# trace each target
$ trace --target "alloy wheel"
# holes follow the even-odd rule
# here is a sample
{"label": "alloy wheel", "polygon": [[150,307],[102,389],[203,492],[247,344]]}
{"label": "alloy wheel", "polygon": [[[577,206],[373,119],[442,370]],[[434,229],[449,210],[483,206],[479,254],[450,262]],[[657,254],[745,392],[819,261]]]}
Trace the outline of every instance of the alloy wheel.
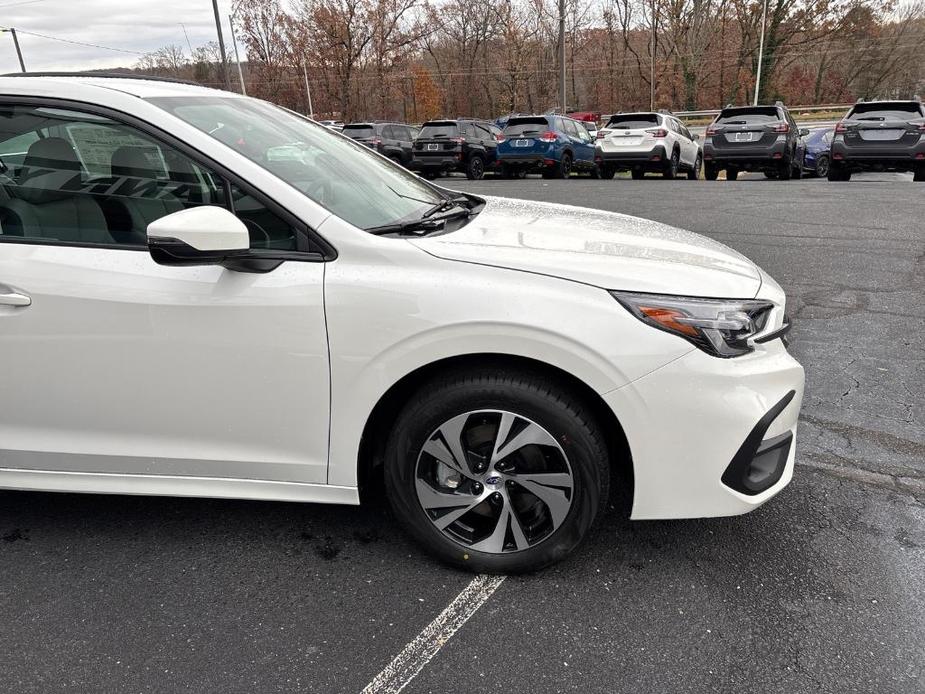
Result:
{"label": "alloy wheel", "polygon": [[418,456],[414,480],[418,500],[425,515],[438,530],[455,542],[474,551],[501,554],[526,550],[544,541],[562,525],[572,506],[574,479],[570,464],[561,446],[545,428],[524,416],[501,410],[475,410],[456,416],[440,425],[426,440]]}

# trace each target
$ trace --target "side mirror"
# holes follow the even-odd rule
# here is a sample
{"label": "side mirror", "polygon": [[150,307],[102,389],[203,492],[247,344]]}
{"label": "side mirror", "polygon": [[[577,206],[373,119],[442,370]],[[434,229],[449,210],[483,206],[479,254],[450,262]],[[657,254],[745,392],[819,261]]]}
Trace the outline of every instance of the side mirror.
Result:
{"label": "side mirror", "polygon": [[147,228],[147,239],[149,251],[154,261],[162,265],[181,266],[215,265],[247,255],[250,248],[249,234],[246,225],[225,208],[216,206],[202,206],[182,210],[165,216],[150,223]]}
{"label": "side mirror", "polygon": [[700,140],[701,138],[702,137],[698,134],[693,134],[692,137],[695,142]]}
{"label": "side mirror", "polygon": [[805,137],[810,134],[810,130],[805,128],[799,130],[799,134],[801,137]]}

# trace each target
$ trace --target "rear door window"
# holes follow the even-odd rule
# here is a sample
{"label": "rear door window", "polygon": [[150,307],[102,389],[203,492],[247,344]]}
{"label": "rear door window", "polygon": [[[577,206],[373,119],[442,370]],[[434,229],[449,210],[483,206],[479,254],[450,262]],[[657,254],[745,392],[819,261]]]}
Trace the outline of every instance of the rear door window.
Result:
{"label": "rear door window", "polygon": [[373,137],[375,134],[375,128],[371,125],[362,124],[360,125],[349,125],[344,127],[343,134],[355,138],[362,138]]}

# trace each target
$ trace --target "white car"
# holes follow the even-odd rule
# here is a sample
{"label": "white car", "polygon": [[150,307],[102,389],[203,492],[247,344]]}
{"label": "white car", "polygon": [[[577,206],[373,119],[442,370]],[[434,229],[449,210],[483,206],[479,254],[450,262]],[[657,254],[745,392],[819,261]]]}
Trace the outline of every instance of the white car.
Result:
{"label": "white car", "polygon": [[700,177],[703,159],[698,136],[691,134],[682,122],[668,113],[654,112],[623,113],[610,116],[607,124],[597,132],[597,153],[605,178],[612,178],[619,170],[630,170],[633,179],[642,179],[648,171],[658,173],[669,179],[676,178],[681,173],[686,172],[689,179],[695,180]]}
{"label": "white car", "polygon": [[[574,551],[604,507],[615,471],[630,472],[633,519],[735,515],[752,510],[779,492],[791,478],[804,371],[785,349],[785,297],[780,287],[756,265],[718,242],[642,219],[586,209],[453,193],[434,186],[365,147],[283,109],[247,97],[174,82],[102,77],[0,77],[2,192],[0,203],[0,382],[0,489],[219,497],[358,504],[363,492],[385,492],[399,520],[427,549],[446,562],[479,571],[532,571]],[[276,156],[292,149],[312,156]]]}

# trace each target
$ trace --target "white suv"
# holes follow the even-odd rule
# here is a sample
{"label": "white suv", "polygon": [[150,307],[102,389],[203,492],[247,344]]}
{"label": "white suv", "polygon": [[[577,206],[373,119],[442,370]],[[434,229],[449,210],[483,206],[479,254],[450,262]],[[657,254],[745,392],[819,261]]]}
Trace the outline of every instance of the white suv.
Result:
{"label": "white suv", "polygon": [[694,180],[699,178],[702,167],[702,155],[698,136],[691,134],[683,123],[668,113],[642,112],[612,115],[605,126],[597,132],[597,154],[604,178],[612,178],[618,170],[630,170],[634,179],[642,179],[647,171],[660,173],[666,178],[673,179],[681,172],[687,172],[688,178]]}
{"label": "white suv", "polygon": [[532,571],[574,551],[606,504],[611,483],[631,484],[633,519],[676,518],[744,514],[778,493],[791,479],[804,371],[785,349],[785,297],[779,285],[744,256],[701,236],[629,216],[556,205],[462,195],[435,186],[349,138],[266,102],[186,84],[99,76],[0,77],[0,160],[0,399],[0,489],[221,497],[357,504],[362,492],[386,494],[402,526],[442,560],[477,571]]}

